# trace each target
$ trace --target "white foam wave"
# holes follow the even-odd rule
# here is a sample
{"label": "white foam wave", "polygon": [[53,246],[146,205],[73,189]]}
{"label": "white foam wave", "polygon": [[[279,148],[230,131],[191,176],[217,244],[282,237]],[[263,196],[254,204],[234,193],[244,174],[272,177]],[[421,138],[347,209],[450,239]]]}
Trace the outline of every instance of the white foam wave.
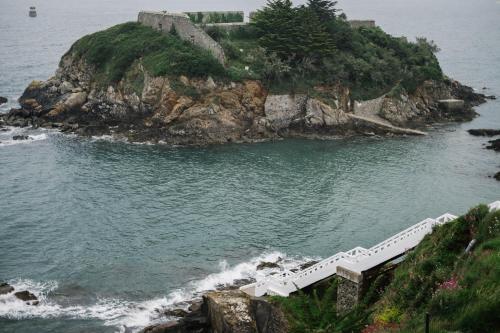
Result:
{"label": "white foam wave", "polygon": [[[5,127],[6,131],[0,131],[0,147],[16,145],[23,144],[28,144],[33,143],[39,141],[46,140],[48,137],[48,133],[47,135],[48,130],[36,130],[35,132],[21,128],[17,127],[12,127],[8,126],[10,127]],[[29,138],[25,140],[14,140],[13,137],[17,135],[25,135]]]}
{"label": "white foam wave", "polygon": [[203,292],[232,284],[236,281],[242,279],[254,279],[278,269],[267,269],[261,272],[255,269],[260,262],[278,262],[283,269],[290,269],[311,259],[307,258],[297,258],[289,257],[279,252],[269,252],[248,261],[231,266],[225,261],[220,262],[220,271],[209,275],[203,279],[191,282],[181,289],[174,290],[164,297],[140,302],[134,302],[116,299],[101,299],[89,306],[85,305],[63,306],[50,299],[49,294],[58,289],[58,283],[51,281],[42,283],[29,280],[17,280],[9,281],[16,291],[27,290],[36,295],[39,300],[39,306],[29,305],[15,297],[13,293],[0,296],[0,316],[12,319],[47,318],[92,319],[102,320],[105,326],[115,326],[120,332],[131,331],[137,331],[146,326],[164,321],[169,319],[159,313],[170,308],[188,308],[188,302],[200,298]]}

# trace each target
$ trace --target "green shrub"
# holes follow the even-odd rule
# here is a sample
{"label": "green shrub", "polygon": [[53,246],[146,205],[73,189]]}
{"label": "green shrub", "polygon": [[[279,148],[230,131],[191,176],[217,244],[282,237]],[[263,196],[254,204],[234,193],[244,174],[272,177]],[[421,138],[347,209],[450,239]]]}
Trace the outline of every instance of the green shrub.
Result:
{"label": "green shrub", "polygon": [[186,75],[200,77],[211,75],[216,77],[224,75],[224,68],[209,52],[202,49],[180,39],[176,36],[171,34],[163,34],[141,24],[131,22],[118,25],[106,30],[86,36],[75,43],[69,51],[80,57],[84,58],[89,63],[95,66],[104,84],[115,83],[121,80],[127,71],[135,61],[142,59],[146,69],[154,75]]}
{"label": "green shrub", "polygon": [[308,294],[302,291],[287,298],[277,297],[272,297],[271,300],[280,305],[286,315],[291,327],[291,332],[301,333],[304,332],[329,332],[333,333],[348,332],[359,332],[366,322],[369,312],[362,308],[357,308],[345,314],[341,315],[337,313],[336,307],[338,280],[333,278],[325,289],[314,289]]}
{"label": "green shrub", "polygon": [[[388,35],[379,28],[366,28],[352,29],[343,15],[336,16],[335,2],[324,0],[312,0],[305,6],[294,7],[289,0],[275,0],[269,2],[267,6],[256,14],[252,23],[255,28],[260,46],[264,48],[268,54],[275,54],[283,61],[289,63],[292,67],[290,73],[292,77],[303,59],[310,58],[317,65],[315,70],[309,72],[309,81],[319,84],[333,84],[340,82],[351,88],[353,97],[357,99],[367,99],[379,96],[391,90],[394,86],[399,85],[411,94],[426,80],[443,80],[443,74],[434,53],[439,50],[434,43],[421,38],[414,43],[410,43],[404,38],[398,38]],[[269,85],[276,83],[271,80]]]}
{"label": "green shrub", "polygon": [[[430,312],[432,321],[444,331],[477,332],[500,332],[500,318],[497,313],[500,306],[500,212],[489,213],[487,206],[481,205],[472,209],[466,214],[449,223],[436,228],[432,234],[428,235],[396,270],[394,279],[388,287],[380,303],[384,308],[391,309],[395,307],[402,310],[403,317],[408,319],[404,323],[404,327],[423,327],[422,319],[425,312]],[[479,243],[469,255],[464,253],[465,248],[474,237]],[[376,311],[380,314],[385,311]]]}

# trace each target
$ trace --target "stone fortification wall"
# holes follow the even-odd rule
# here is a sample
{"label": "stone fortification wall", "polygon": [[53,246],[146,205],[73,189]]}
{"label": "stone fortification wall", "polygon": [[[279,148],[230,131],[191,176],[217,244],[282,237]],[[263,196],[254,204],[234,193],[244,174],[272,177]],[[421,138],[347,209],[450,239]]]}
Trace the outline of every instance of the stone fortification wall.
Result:
{"label": "stone fortification wall", "polygon": [[359,27],[371,28],[376,27],[376,24],[374,20],[349,20],[349,24],[350,24],[352,28],[361,28]]}
{"label": "stone fortification wall", "polygon": [[174,27],[180,38],[184,40],[189,41],[198,46],[209,51],[221,64],[225,64],[225,55],[223,50],[219,43],[212,39],[204,30],[192,23],[188,16],[185,14],[178,14],[163,12],[149,12],[143,11],[139,13],[138,22],[145,25],[162,32],[169,33],[172,29]]}

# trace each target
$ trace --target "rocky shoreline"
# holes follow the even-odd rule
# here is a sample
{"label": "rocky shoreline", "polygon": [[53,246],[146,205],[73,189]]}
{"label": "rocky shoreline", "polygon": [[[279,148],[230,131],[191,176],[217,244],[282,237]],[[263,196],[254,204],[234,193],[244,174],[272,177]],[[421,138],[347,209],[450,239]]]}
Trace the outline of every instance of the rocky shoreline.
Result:
{"label": "rocky shoreline", "polygon": [[353,99],[348,88],[339,84],[334,86],[315,86],[309,94],[271,94],[260,81],[229,82],[185,77],[152,77],[138,62],[133,69],[134,77],[127,76],[117,84],[103,85],[96,75],[96,70],[82,59],[68,52],[63,58],[55,76],[45,82],[33,81],[25,91],[19,101],[21,107],[0,116],[0,125],[53,128],[85,136],[109,135],[132,142],[148,142],[178,145],[202,145],[235,142],[253,142],[291,137],[320,138],[360,135],[425,135],[420,129],[428,123],[447,121],[468,121],[476,116],[473,107],[485,102],[487,96],[478,93],[456,81],[446,80],[441,82],[427,81],[410,94],[403,90],[385,95],[373,100],[358,102]]}

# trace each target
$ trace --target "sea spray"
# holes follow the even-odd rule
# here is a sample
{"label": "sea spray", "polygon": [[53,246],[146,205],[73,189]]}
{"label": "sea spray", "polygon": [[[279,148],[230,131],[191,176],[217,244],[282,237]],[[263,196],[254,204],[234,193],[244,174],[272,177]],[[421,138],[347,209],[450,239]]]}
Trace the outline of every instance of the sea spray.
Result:
{"label": "sea spray", "polygon": [[[5,147],[7,146],[28,144],[37,142],[45,140],[49,137],[49,133],[57,133],[52,130],[42,129],[38,129],[34,130],[8,126],[3,128],[0,131],[0,147]],[[24,135],[29,137],[24,140],[13,140],[13,136]]]}
{"label": "sea spray", "polygon": [[[54,281],[40,282],[24,279],[7,281],[18,291],[28,290],[37,296],[40,302],[38,306],[31,306],[16,298],[13,293],[0,296],[0,317],[19,320],[33,318],[46,318],[88,319],[101,320],[105,326],[114,326],[121,332],[138,331],[146,326],[166,321],[171,319],[162,314],[167,310],[174,308],[187,308],[192,301],[200,298],[204,292],[230,286],[237,280],[248,279],[257,279],[275,271],[288,270],[314,259],[303,257],[290,257],[280,252],[266,252],[245,262],[231,266],[224,260],[219,263],[219,271],[211,274],[200,280],[189,282],[185,287],[171,291],[166,296],[144,301],[128,301],[117,299],[99,299],[92,305],[80,305],[62,306],[49,296],[56,293],[58,288],[58,283]],[[259,271],[255,268],[262,262],[278,262],[281,268],[270,268]]]}

